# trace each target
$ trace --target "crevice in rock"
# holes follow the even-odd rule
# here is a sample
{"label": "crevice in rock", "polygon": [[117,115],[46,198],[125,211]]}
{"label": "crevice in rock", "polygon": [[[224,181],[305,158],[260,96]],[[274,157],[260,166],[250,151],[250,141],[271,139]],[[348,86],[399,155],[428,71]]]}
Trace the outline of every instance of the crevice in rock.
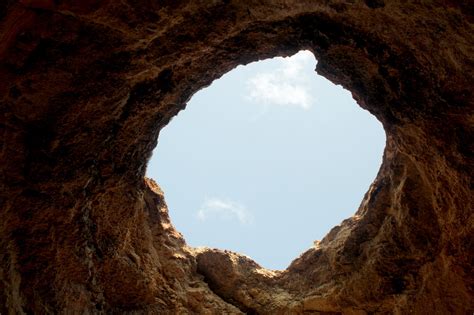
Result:
{"label": "crevice in rock", "polygon": [[252,309],[240,303],[231,297],[230,297],[223,295],[219,292],[219,288],[214,286],[214,285],[204,274],[200,273],[199,266],[197,272],[203,276],[203,280],[208,286],[210,290],[224,301],[229,304],[234,306],[240,311],[244,314],[250,314],[248,315],[258,314],[258,312],[254,309]]}

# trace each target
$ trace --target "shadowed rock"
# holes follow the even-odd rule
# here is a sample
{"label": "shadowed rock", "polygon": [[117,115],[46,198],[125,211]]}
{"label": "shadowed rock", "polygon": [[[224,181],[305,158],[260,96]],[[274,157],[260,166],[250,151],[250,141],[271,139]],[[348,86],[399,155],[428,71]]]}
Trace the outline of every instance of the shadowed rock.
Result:
{"label": "shadowed rock", "polygon": [[[105,1],[99,0],[75,1],[5,0],[0,5],[0,149],[1,176],[0,205],[0,314],[41,313],[254,314],[370,314],[374,313],[469,314],[474,310],[472,183],[473,167],[473,84],[474,47],[473,6],[466,1],[290,1]],[[313,52],[318,60],[316,72],[351,91],[356,102],[381,120],[388,137],[381,170],[355,215],[331,230],[327,236],[280,272],[265,270],[245,256],[225,251],[189,248],[171,224],[162,192],[152,180],[144,179],[145,169],[161,129],[182,109],[193,94],[238,65],[269,57],[290,55],[304,48]]]}

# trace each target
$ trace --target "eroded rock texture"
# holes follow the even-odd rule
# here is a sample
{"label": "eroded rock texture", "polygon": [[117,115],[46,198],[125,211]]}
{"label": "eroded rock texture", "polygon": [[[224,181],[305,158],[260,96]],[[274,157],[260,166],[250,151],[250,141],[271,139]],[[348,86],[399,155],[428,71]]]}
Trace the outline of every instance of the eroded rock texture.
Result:
{"label": "eroded rock texture", "polygon": [[[376,313],[417,314],[472,314],[474,307],[472,184],[474,31],[472,1],[336,0],[319,1],[251,0],[154,1],[58,0],[5,0],[0,3],[0,117],[2,188],[0,192],[0,313],[116,313],[129,312],[159,314],[372,314]],[[355,215],[334,228],[320,243],[297,258],[286,271],[266,271],[248,258],[227,251],[189,249],[169,220],[162,192],[154,182],[144,179],[145,168],[160,131],[194,93],[237,65],[269,57],[293,54],[302,49],[312,50],[319,61],[317,72],[350,90],[360,105],[382,121],[388,137],[382,168]]]}

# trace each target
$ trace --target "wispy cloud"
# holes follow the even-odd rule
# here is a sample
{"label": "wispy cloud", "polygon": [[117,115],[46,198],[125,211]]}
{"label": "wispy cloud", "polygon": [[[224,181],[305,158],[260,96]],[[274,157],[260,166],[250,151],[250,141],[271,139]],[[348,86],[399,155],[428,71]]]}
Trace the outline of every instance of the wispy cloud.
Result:
{"label": "wispy cloud", "polygon": [[303,51],[287,58],[281,58],[281,66],[272,71],[259,73],[254,76],[249,80],[247,85],[249,93],[250,100],[267,105],[295,106],[306,110],[311,107],[312,99],[309,86],[311,72],[302,71],[306,68],[309,69],[315,65],[315,59],[311,52],[307,51]]}
{"label": "wispy cloud", "polygon": [[249,211],[242,205],[238,203],[232,201],[219,199],[220,198],[210,198],[206,199],[198,211],[197,215],[200,220],[204,221],[211,217],[217,217],[221,219],[236,219],[242,224],[249,224],[253,223],[253,217]]}

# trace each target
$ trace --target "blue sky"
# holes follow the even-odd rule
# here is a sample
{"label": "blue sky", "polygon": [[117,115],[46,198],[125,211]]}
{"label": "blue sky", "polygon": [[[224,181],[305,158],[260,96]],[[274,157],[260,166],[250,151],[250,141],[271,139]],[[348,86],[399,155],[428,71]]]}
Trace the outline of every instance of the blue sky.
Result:
{"label": "blue sky", "polygon": [[148,166],[147,176],[156,180],[164,191],[172,222],[191,246],[205,246],[231,250],[247,255],[266,268],[285,269],[291,261],[323,237],[334,226],[355,213],[364,195],[379,169],[385,144],[385,134],[381,125],[372,115],[358,106],[348,92],[315,73],[316,60],[310,52],[303,51],[291,57],[270,59],[238,67],[214,82],[211,86],[196,93],[188,104],[161,132],[158,145]]}

